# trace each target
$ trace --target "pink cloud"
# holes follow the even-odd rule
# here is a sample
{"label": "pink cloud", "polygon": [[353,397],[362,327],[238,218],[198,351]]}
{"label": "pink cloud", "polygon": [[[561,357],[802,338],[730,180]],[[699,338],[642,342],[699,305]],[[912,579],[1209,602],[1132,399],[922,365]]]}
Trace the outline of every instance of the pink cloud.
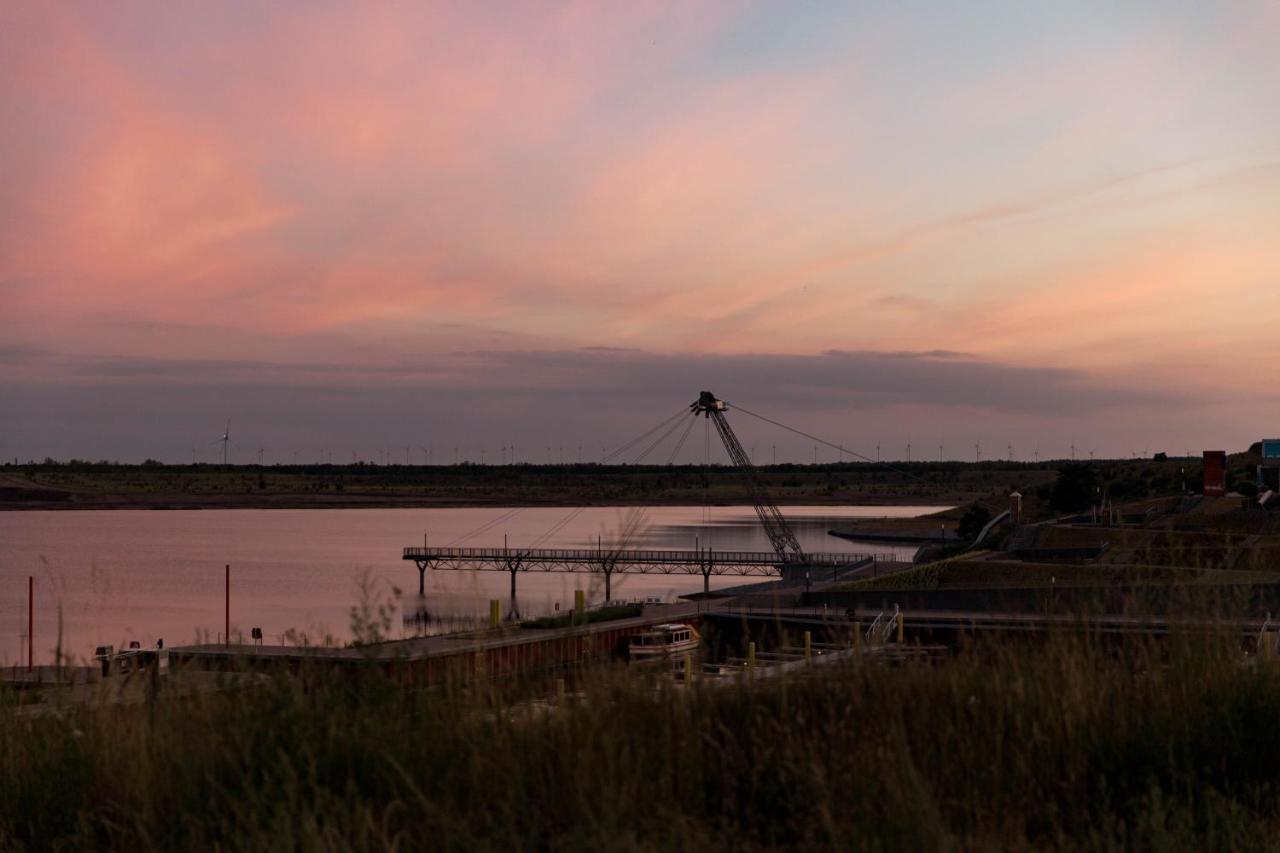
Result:
{"label": "pink cloud", "polygon": [[[220,339],[273,351],[344,335],[358,341],[413,340],[396,351],[410,359],[457,342],[439,329],[458,325],[560,345],[622,344],[665,350],[810,352],[827,348],[936,346],[1081,363],[1164,358],[1167,339],[1195,333],[1195,294],[1211,290],[1253,317],[1276,306],[1264,295],[1278,272],[1263,239],[1206,236],[1153,212],[1104,203],[1075,220],[1107,176],[1092,168],[1061,174],[1112,129],[1136,145],[1142,167],[1181,160],[1142,153],[1142,144],[1195,94],[1187,81],[1167,82],[1180,60],[1167,31],[946,86],[927,104],[877,99],[878,73],[853,52],[820,61],[670,73],[697,62],[735,9],[571,4],[548,10],[514,5],[501,13],[413,4],[257,9],[251,26],[235,26],[231,11],[205,10],[219,26],[196,26],[187,11],[13,6],[0,13],[6,76],[0,83],[0,115],[22,131],[0,140],[7,191],[0,201],[0,277],[12,335],[73,326],[80,340],[135,351],[145,344],[99,328],[124,319],[220,330],[201,342],[212,353]],[[993,162],[973,153],[1023,121],[1051,118],[1015,156]],[[1276,221],[1264,204],[1236,197],[1226,208],[1259,230]],[[1236,334],[1265,335],[1225,312],[1207,339],[1222,347]],[[153,355],[183,346],[182,336],[147,341]],[[1124,114],[1136,96],[1148,108],[1139,116]],[[1132,166],[1133,186],[1157,179]]]}

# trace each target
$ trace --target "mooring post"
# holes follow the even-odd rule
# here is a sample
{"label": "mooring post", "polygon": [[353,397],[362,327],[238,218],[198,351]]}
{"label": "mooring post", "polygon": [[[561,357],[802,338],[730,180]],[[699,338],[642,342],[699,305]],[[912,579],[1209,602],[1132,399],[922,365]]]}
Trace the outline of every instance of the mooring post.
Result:
{"label": "mooring post", "polygon": [[494,599],[490,601],[490,629],[498,628],[500,625],[500,600]]}
{"label": "mooring post", "polygon": [[862,642],[862,636],[861,621],[855,621],[853,628],[853,648],[859,651],[861,650]]}
{"label": "mooring post", "polygon": [[585,592],[581,589],[575,589],[573,623],[578,623],[585,624]]}
{"label": "mooring post", "polygon": [[229,564],[225,564],[225,586],[224,609],[225,624],[224,645],[230,646],[230,622],[229,615],[230,609],[229,605],[230,587],[230,569]]}
{"label": "mooring post", "polygon": [[684,666],[684,683],[688,684],[692,682],[693,677],[692,662],[692,655],[687,653],[684,657],[683,668]]}
{"label": "mooring post", "polygon": [[27,669],[28,673],[33,672],[33,603],[34,577],[29,575],[28,582],[28,630],[27,634],[28,644],[28,662]]}
{"label": "mooring post", "polygon": [[901,610],[895,605],[897,628],[897,643],[901,646],[904,642],[904,616]]}
{"label": "mooring post", "polygon": [[811,662],[812,652],[811,632],[807,630],[803,632],[804,650],[804,658],[806,663]]}
{"label": "mooring post", "polygon": [[752,641],[748,643],[748,648],[747,665],[749,669],[753,669],[756,664],[756,643]]}

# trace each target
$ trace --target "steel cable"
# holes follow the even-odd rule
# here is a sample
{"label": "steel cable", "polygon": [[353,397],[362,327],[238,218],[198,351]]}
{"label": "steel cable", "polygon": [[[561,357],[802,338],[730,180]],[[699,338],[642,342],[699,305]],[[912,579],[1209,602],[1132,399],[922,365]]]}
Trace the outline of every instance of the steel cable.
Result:
{"label": "steel cable", "polygon": [[791,432],[838,451],[858,458],[864,461],[879,465],[901,474],[906,477],[928,484],[929,480],[897,467],[889,463],[874,460],[864,455],[787,425],[746,409],[739,405],[726,402],[732,409]]}

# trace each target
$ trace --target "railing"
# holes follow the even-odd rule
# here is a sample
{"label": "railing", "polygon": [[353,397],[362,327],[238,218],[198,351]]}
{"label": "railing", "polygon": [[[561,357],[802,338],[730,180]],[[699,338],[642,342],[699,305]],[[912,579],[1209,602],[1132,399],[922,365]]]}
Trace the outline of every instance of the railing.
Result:
{"label": "railing", "polygon": [[483,561],[528,560],[585,563],[597,563],[605,561],[616,563],[685,563],[693,565],[708,563],[720,564],[774,566],[799,565],[839,567],[876,559],[876,555],[856,553],[807,553],[803,560],[783,560],[776,552],[697,550],[621,550],[599,549],[551,549],[424,547],[406,547],[403,552],[403,560],[479,560]]}

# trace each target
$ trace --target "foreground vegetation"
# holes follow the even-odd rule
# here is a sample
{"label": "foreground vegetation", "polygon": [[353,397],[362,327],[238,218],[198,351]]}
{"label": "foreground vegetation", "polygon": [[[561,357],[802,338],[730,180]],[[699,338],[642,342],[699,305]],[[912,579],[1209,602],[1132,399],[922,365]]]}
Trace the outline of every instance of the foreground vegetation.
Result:
{"label": "foreground vegetation", "polygon": [[416,689],[393,685],[372,674],[361,683],[301,675],[256,687],[32,718],[20,715],[9,696],[0,714],[0,847],[138,848],[727,849],[830,846],[848,849],[1070,848],[1240,850],[1272,848],[1280,823],[1280,668],[1265,661],[1246,663],[1236,641],[1198,636],[1163,646],[1134,643],[1115,650],[1084,639],[967,650],[946,661],[892,668],[870,664],[816,668],[814,676],[725,686],[659,689],[628,672],[598,671],[578,683],[579,696],[560,703],[528,699],[556,692],[549,685]]}

